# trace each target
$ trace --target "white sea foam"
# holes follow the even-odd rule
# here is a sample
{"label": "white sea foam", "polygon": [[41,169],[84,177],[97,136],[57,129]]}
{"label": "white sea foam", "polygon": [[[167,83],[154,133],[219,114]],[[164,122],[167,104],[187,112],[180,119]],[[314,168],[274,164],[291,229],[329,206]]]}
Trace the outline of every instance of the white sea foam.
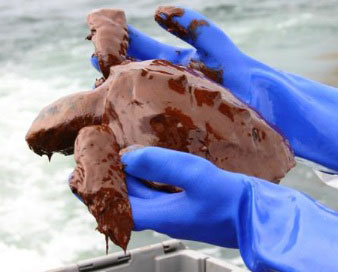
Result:
{"label": "white sea foam", "polygon": [[[18,271],[26,271],[22,268],[37,272],[37,267],[46,267],[55,264],[59,264],[63,261],[74,258],[76,251],[73,246],[67,247],[68,243],[79,245],[84,241],[94,249],[96,243],[89,243],[91,235],[87,235],[88,222],[82,222],[77,217],[68,219],[63,210],[67,210],[66,203],[71,202],[74,207],[83,205],[69,200],[73,198],[67,187],[66,179],[73,166],[72,159],[59,156],[53,158],[53,165],[48,163],[46,158],[41,159],[29,150],[24,140],[25,135],[32,121],[42,106],[47,104],[59,97],[66,94],[64,90],[59,88],[60,83],[69,82],[69,89],[78,89],[79,85],[59,76],[48,80],[25,78],[13,73],[8,73],[0,75],[1,87],[3,92],[0,101],[0,127],[0,142],[1,150],[0,163],[1,167],[0,176],[3,186],[0,192],[0,212],[2,220],[0,233],[1,241],[1,262],[10,265],[21,257],[24,262],[17,267]],[[81,218],[89,218],[86,211],[81,208]],[[75,235],[71,232],[85,232],[83,236]]]}

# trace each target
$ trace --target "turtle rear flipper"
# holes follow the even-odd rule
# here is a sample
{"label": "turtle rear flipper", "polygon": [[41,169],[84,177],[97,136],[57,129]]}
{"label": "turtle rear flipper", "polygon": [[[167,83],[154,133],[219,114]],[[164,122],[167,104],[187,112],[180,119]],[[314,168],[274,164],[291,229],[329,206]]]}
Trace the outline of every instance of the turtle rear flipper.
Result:
{"label": "turtle rear flipper", "polygon": [[106,236],[106,242],[108,237],[116,244],[125,250],[130,239],[131,232],[133,225],[131,210],[125,180],[125,175],[123,171],[119,153],[120,148],[112,131],[107,125],[100,126],[92,126],[81,129],[75,143],[75,147],[74,154],[77,165],[70,182],[70,186],[73,192],[79,196],[88,207],[89,210],[96,219],[98,225],[97,229]]}

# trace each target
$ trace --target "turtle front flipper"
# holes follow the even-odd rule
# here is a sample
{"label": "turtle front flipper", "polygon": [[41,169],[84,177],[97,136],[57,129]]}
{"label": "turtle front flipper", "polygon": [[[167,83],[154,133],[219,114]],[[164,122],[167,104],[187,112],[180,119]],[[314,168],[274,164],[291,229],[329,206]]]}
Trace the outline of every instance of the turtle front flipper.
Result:
{"label": "turtle front flipper", "polygon": [[49,105],[42,110],[34,121],[27,134],[26,135],[26,140],[30,148],[39,155],[47,155],[49,158],[55,152],[59,152],[68,155],[73,153],[75,139],[80,129],[86,126],[95,125],[100,125],[102,122],[102,118],[104,107],[106,91],[105,86],[103,86],[93,91],[82,92],[67,96],[60,99]]}
{"label": "turtle front flipper", "polygon": [[73,192],[81,198],[95,218],[98,224],[97,229],[106,236],[107,246],[108,251],[108,237],[116,244],[125,250],[130,239],[133,224],[131,210],[125,180],[125,176],[119,154],[120,148],[112,131],[107,125],[100,126],[92,126],[81,129],[75,143],[75,149],[74,154],[77,165],[70,182],[70,186]]}
{"label": "turtle front flipper", "polygon": [[94,56],[98,57],[98,63],[100,70],[105,78],[108,78],[110,71],[110,67],[121,63],[126,60],[126,56],[128,47],[128,40],[129,40],[127,27],[125,14],[122,10],[112,9],[98,9],[91,12],[87,17],[87,22],[91,33],[87,37],[87,39],[93,41],[95,48]]}

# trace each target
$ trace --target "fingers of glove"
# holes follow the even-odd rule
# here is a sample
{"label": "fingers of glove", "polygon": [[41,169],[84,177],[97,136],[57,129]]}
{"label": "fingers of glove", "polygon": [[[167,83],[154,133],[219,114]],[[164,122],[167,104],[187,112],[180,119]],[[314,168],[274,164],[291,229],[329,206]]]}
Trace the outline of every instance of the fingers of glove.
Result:
{"label": "fingers of glove", "polygon": [[155,190],[148,187],[141,182],[136,178],[130,175],[126,175],[126,181],[128,192],[129,195],[135,197],[139,198],[150,199],[162,196],[167,194],[167,193]]}
{"label": "fingers of glove", "polygon": [[[169,61],[175,64],[182,65],[187,65],[193,57],[195,60],[196,58],[195,54],[196,50],[192,48],[181,48],[168,45],[155,40],[137,30],[133,27],[129,25],[128,27],[129,37],[129,46],[127,54],[130,57],[140,61],[155,59],[164,59]],[[93,55],[91,58],[91,63],[94,68],[100,72],[99,64],[97,57]]]}
{"label": "fingers of glove", "polygon": [[183,65],[187,64],[195,53],[196,50],[191,48],[181,48],[173,46],[168,45],[160,42],[150,37],[131,26],[128,24],[129,41],[128,56],[142,61],[144,60],[159,59],[164,59],[169,61],[175,64],[179,64]]}
{"label": "fingers of glove", "polygon": [[205,175],[210,175],[211,171],[216,171],[217,168],[210,162],[197,156],[187,153],[167,149],[158,147],[145,147],[130,151],[125,153],[122,157],[122,161],[125,166],[124,170],[129,174],[136,177],[147,180],[160,182],[176,186],[184,189],[188,192],[200,191],[198,190],[203,187],[206,182],[207,177]]}
{"label": "fingers of glove", "polygon": [[[152,189],[148,187],[142,183],[136,178],[129,175],[126,175],[126,181],[128,192],[129,195],[140,198],[149,198],[147,199],[158,197],[165,195],[169,194],[168,193],[155,190]],[[68,176],[68,180],[69,186],[73,176],[73,172]],[[75,196],[83,203],[83,199],[77,194],[73,191],[72,191]]]}
{"label": "fingers of glove", "polygon": [[201,58],[201,61],[205,62],[205,58],[212,56],[216,59],[232,58],[240,53],[239,49],[234,44],[220,28],[216,26],[213,22],[204,16],[197,12],[186,8],[179,8],[175,7],[161,6],[156,10],[155,19],[163,28],[196,48]]}
{"label": "fingers of glove", "polygon": [[168,227],[170,230],[170,226],[176,225],[183,221],[181,216],[182,206],[181,204],[185,197],[183,191],[182,193],[172,194],[168,194],[157,198],[151,199],[145,199],[132,196],[129,196],[134,224],[134,230],[139,231],[147,229],[151,229],[163,233],[168,233]]}

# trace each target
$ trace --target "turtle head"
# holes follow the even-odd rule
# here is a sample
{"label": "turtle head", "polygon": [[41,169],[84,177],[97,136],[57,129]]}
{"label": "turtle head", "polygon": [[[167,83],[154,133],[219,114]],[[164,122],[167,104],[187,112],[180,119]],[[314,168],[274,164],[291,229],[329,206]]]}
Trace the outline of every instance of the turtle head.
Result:
{"label": "turtle head", "polygon": [[41,156],[46,155],[50,158],[54,152],[59,152],[68,155],[73,154],[74,143],[78,133],[81,128],[88,126],[101,124],[104,108],[103,104],[105,100],[103,91],[96,90],[73,94],[62,98],[44,108],[33,122],[29,130],[26,135],[26,140],[30,148],[36,153]]}

